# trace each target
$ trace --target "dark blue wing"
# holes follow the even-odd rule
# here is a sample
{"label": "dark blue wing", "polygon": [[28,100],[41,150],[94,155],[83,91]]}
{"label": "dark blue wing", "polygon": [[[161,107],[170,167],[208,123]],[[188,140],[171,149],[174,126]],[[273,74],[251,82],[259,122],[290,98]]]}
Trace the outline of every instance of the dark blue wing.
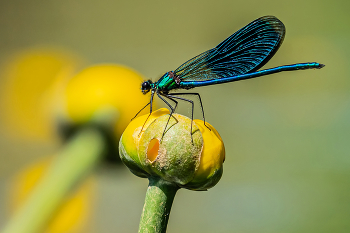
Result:
{"label": "dark blue wing", "polygon": [[183,64],[174,71],[175,75],[179,77],[183,81],[201,81],[228,77],[240,75],[247,73],[256,71],[269,61],[278,49],[284,38],[285,32],[285,28],[282,22],[273,16],[265,16],[255,20],[232,35],[215,47],[189,60]]}

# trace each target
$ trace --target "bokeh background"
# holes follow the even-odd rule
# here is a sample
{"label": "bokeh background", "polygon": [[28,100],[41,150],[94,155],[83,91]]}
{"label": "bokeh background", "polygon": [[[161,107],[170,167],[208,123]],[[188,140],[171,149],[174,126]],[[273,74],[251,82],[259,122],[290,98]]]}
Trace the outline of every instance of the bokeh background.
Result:
{"label": "bokeh background", "polygon": [[[167,1],[86,0],[68,1],[13,0],[0,2],[0,59],[2,70],[6,71],[14,56],[32,51],[49,48],[69,56],[70,64],[74,64],[75,70],[90,64],[105,63],[123,64],[133,68],[154,81],[167,71],[172,70],[194,56],[213,47],[237,30],[260,16],[273,15],[279,18],[287,28],[285,40],[278,52],[265,67],[270,67],[301,62],[318,62],[326,65],[325,69],[282,73],[242,82],[199,88],[205,108],[206,118],[221,134],[226,146],[226,158],[223,177],[217,186],[207,192],[179,191],[175,199],[168,227],[168,232],[287,232],[350,232],[350,122],[350,69],[350,28],[349,1],[302,0],[288,1],[267,0]],[[148,180],[136,177],[122,166],[104,165],[95,169],[90,179],[94,179],[91,197],[84,203],[89,205],[89,220],[84,232],[137,232]],[[55,152],[61,145],[55,134],[37,130],[39,135],[28,135],[17,129],[9,127],[9,122],[2,118],[0,133],[0,228],[9,220],[11,205],[11,184],[21,169]],[[45,81],[28,79],[22,84],[38,87]],[[22,115],[14,119],[20,123],[36,116]],[[184,102],[179,109],[180,113],[189,114],[189,107]],[[0,81],[2,87],[8,81],[3,71]],[[4,105],[0,113],[3,117],[8,111]],[[195,113],[200,119],[200,111]]]}

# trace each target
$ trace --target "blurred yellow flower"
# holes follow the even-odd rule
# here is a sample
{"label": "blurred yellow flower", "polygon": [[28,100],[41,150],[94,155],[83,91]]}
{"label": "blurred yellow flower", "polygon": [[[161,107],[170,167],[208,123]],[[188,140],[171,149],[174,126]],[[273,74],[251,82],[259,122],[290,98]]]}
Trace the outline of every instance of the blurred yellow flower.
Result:
{"label": "blurred yellow flower", "polygon": [[68,77],[73,75],[80,63],[80,59],[65,51],[51,48],[35,48],[22,51],[8,59],[2,68],[1,77],[2,82],[0,86],[1,90],[0,93],[1,115],[4,125],[8,128],[7,133],[17,137],[24,137],[27,139],[50,139],[53,134],[53,129],[54,119],[52,110],[56,107],[52,103],[55,94],[53,90]]}
{"label": "blurred yellow flower", "polygon": [[[85,180],[71,193],[66,197],[59,209],[54,216],[51,216],[51,220],[43,232],[48,233],[66,233],[81,232],[86,229],[89,217],[91,212],[93,196],[93,192],[95,184],[93,177]],[[41,179],[49,167],[52,161],[51,159],[46,159],[28,166],[17,174],[12,184],[11,195],[12,206],[14,211],[20,208],[36,185]]]}
{"label": "blurred yellow flower", "polygon": [[140,74],[128,67],[120,65],[104,64],[106,65],[96,65],[85,69],[70,80],[67,85],[65,92],[65,103],[66,113],[69,119],[75,124],[83,124],[89,122],[97,114],[106,112],[115,114],[118,120],[115,126],[115,132],[120,135],[137,112],[149,102],[149,96],[143,95],[140,89],[140,85],[144,79]]}

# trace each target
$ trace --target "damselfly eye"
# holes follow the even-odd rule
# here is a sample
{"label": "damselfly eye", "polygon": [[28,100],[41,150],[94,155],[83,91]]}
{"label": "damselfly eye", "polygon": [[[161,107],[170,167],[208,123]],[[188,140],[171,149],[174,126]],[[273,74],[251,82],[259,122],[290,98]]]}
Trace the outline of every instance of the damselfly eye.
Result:
{"label": "damselfly eye", "polygon": [[150,81],[144,81],[141,85],[141,89],[143,93],[144,94],[145,94],[150,91],[151,87],[151,85]]}

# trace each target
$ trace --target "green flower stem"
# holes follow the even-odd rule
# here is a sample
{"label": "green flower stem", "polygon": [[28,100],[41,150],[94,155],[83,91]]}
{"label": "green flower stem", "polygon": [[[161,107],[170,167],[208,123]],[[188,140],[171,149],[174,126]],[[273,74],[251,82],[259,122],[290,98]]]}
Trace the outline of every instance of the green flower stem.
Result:
{"label": "green flower stem", "polygon": [[139,228],[139,233],[165,233],[166,231],[168,221],[172,204],[176,193],[179,187],[175,185],[163,180],[158,177],[149,177],[149,185],[146,194],[145,202],[142,213]]}
{"label": "green flower stem", "polygon": [[84,177],[99,161],[102,156],[106,146],[102,133],[95,129],[91,128],[87,128],[79,131],[62,149],[58,154],[45,175],[28,198],[26,202],[22,207],[9,222],[2,233],[32,233],[41,232],[60,205],[66,195],[76,183]]}

